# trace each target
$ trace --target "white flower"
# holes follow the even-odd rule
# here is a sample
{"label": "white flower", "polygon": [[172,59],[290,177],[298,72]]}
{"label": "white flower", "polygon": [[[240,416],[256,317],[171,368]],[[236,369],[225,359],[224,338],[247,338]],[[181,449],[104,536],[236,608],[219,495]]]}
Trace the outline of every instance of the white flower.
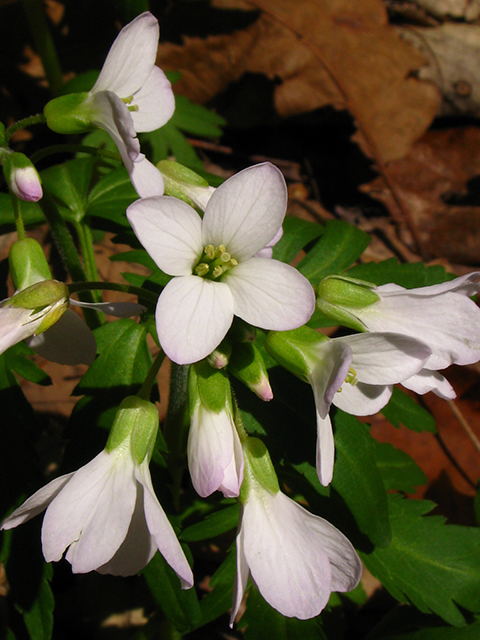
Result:
{"label": "white flower", "polygon": [[312,288],[306,279],[292,267],[278,261],[254,256],[273,240],[281,226],[285,215],[287,198],[285,181],[279,170],[267,163],[246,169],[230,178],[217,189],[208,202],[203,220],[193,208],[176,198],[165,197],[141,199],[128,207],[127,216],[138,238],[159,267],[167,274],[174,276],[160,295],[156,312],[157,329],[162,348],[171,359],[180,364],[195,362],[207,356],[217,347],[228,331],[235,315],[252,325],[265,329],[287,330],[303,325],[313,313],[315,300]]}
{"label": "white flower", "polygon": [[41,199],[43,194],[40,179],[38,173],[32,165],[32,167],[20,168],[15,171],[12,176],[9,185],[15,195],[23,201],[31,201],[36,202]]}
{"label": "white flower", "polygon": [[192,414],[187,449],[189,470],[194,488],[200,496],[206,497],[219,489],[225,497],[238,497],[243,478],[243,456],[240,442],[231,413],[225,408],[218,412],[210,410],[199,403]]}
{"label": "white flower", "polygon": [[352,545],[341,532],[325,520],[312,514],[279,491],[274,493],[252,478],[248,496],[241,508],[241,517],[237,540],[237,571],[233,601],[232,624],[237,613],[246,587],[249,575],[267,602],[284,616],[305,619],[317,616],[325,607],[332,591],[344,592],[353,589],[358,584],[361,574],[361,563]]}
{"label": "white flower", "polygon": [[104,450],[90,462],[75,472],[57,478],[31,496],[26,502],[2,522],[1,529],[10,529],[23,523],[46,509],[42,527],[42,548],[46,562],[59,561],[67,548],[66,558],[71,564],[73,573],[84,573],[94,570],[103,573],[126,576],[138,573],[150,560],[158,549],[180,578],[184,589],[193,586],[193,576],[173,529],[154,493],[147,458],[140,465],[135,461],[131,449],[130,436],[122,444],[111,451]]}

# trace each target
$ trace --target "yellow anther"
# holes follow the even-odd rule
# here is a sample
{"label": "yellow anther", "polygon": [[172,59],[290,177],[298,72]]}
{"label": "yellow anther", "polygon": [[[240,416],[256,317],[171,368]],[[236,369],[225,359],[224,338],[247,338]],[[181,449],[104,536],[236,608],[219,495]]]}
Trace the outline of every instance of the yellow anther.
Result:
{"label": "yellow anther", "polygon": [[133,101],[134,97],[135,96],[131,95],[125,98],[122,98],[122,101],[126,104],[128,105],[129,104]]}
{"label": "yellow anther", "polygon": [[234,258],[232,258],[229,260],[228,267],[230,268],[238,265],[238,261]]}
{"label": "yellow anther", "polygon": [[353,386],[357,385],[358,383],[358,379],[355,371],[351,366],[348,373],[345,381]]}
{"label": "yellow anther", "polygon": [[218,258],[222,256],[222,254],[226,251],[226,247],[222,244],[220,244],[217,248],[215,252],[214,257]]}
{"label": "yellow anther", "polygon": [[215,248],[212,244],[208,245],[204,248],[204,252],[209,259],[213,259],[215,256]]}
{"label": "yellow anther", "polygon": [[221,274],[222,276],[223,271],[222,267],[219,265],[217,265],[214,269],[212,273],[213,277],[216,278],[218,278]]}
{"label": "yellow anther", "polygon": [[205,275],[209,272],[209,265],[205,263],[201,263],[196,266],[194,270],[195,274],[201,277]]}
{"label": "yellow anther", "polygon": [[131,112],[134,112],[139,111],[139,106],[137,105],[131,105],[133,106],[128,106],[128,110]]}

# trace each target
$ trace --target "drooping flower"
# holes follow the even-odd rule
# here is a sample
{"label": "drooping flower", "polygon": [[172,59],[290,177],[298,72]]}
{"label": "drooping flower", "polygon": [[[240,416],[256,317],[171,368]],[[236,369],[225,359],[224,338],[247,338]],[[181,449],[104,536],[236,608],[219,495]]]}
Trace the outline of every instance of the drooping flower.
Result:
{"label": "drooping flower", "polygon": [[141,154],[137,133],[152,131],[164,125],[173,115],[175,103],[170,83],[163,72],[155,64],[159,35],[158,21],[150,12],[144,12],[123,28],[112,45],[99,76],[93,88],[87,93],[62,96],[49,102],[44,110],[48,126],[57,133],[82,133],[96,126],[107,131],[117,146],[137,193],[142,197],[164,194],[164,184],[161,172]]}
{"label": "drooping flower", "polygon": [[221,371],[212,369],[205,360],[191,367],[189,373],[190,428],[188,438],[187,450],[189,470],[194,488],[200,496],[207,497],[218,489],[227,497],[238,497],[242,482],[244,465],[242,450],[234,420],[230,386],[227,376]]}
{"label": "drooping flower", "polygon": [[42,527],[42,548],[46,562],[59,561],[67,548],[66,558],[71,564],[73,573],[84,573],[95,570],[101,573],[126,576],[138,573],[150,560],[158,549],[180,578],[183,588],[189,588],[194,584],[191,570],[172,527],[155,495],[150,476],[149,464],[158,427],[158,412],[155,405],[135,397],[128,397],[121,403],[106,448],[87,464],[75,472],[57,478],[38,491],[1,523],[1,529],[11,529],[25,522],[46,509]]}
{"label": "drooping flower", "polygon": [[284,616],[305,619],[317,616],[326,605],[332,591],[346,592],[353,589],[358,584],[361,574],[361,562],[349,540],[335,527],[322,518],[314,515],[289,498],[280,491],[272,464],[263,442],[250,437],[243,445],[245,458],[245,477],[240,497],[241,513],[237,539],[237,570],[231,619],[232,625],[238,611],[247,583],[249,575],[267,602]]}
{"label": "drooping flower", "polygon": [[217,189],[208,202],[203,220],[195,210],[182,201],[168,197],[140,199],[128,208],[127,216],[138,238],[159,267],[173,278],[161,293],[156,310],[157,331],[163,349],[172,360],[180,364],[195,362],[208,356],[221,342],[231,325],[234,315],[255,326],[265,329],[287,330],[300,326],[310,318],[315,302],[310,284],[296,269],[279,261],[254,256],[276,236],[285,216],[287,197],[285,181],[279,170],[268,162],[244,170],[230,178]]}
{"label": "drooping flower", "polygon": [[307,327],[302,327],[294,331],[282,333],[272,332],[266,338],[265,345],[270,354],[283,366],[312,386],[315,400],[317,423],[317,453],[316,457],[317,471],[321,483],[326,486],[331,482],[334,464],[334,439],[329,412],[331,403],[353,415],[362,416],[375,414],[387,404],[391,396],[394,384],[402,382],[419,372],[431,355],[431,351],[424,343],[404,335],[389,333],[356,334],[331,340]]}
{"label": "drooping flower", "polygon": [[[31,201],[36,202],[41,199],[43,194],[42,190],[40,177],[35,167],[28,157],[21,153],[15,152],[7,152],[3,162],[3,171],[6,182],[15,196],[24,201],[30,202]],[[2,160],[2,154],[0,149],[0,160]]]}

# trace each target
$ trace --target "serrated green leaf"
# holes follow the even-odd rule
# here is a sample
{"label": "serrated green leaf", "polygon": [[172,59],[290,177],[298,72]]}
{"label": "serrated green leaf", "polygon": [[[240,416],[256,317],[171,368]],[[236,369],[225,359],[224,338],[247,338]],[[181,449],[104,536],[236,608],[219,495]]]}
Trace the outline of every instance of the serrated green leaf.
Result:
{"label": "serrated green leaf", "polygon": [[409,396],[405,392],[394,386],[392,396],[389,402],[381,411],[390,423],[397,428],[401,425],[418,432],[427,431],[432,433],[436,433],[435,419],[428,411],[419,405]]}
{"label": "serrated green leaf", "polygon": [[412,607],[404,606],[399,606],[380,621],[368,635],[366,640],[477,640],[480,636],[480,619],[464,627],[456,627],[446,626],[440,619],[435,616],[423,614]]}
{"label": "serrated green leaf", "polygon": [[138,197],[132,185],[127,172],[124,167],[120,167],[110,172],[102,178],[99,181],[90,192],[86,206],[86,216],[106,219],[125,227],[130,226],[126,217],[126,208],[135,201]]}
{"label": "serrated green leaf", "polygon": [[95,159],[89,155],[89,157],[70,160],[62,164],[51,167],[41,172],[43,187],[51,193],[61,205],[61,210],[67,218],[77,221],[81,220],[85,214],[88,190],[92,176]]}
{"label": "serrated green leaf", "polygon": [[230,551],[225,560],[216,571],[212,577],[209,584],[213,589],[208,595],[200,600],[200,607],[202,615],[201,624],[204,625],[228,611],[232,608],[232,595],[236,569],[236,555],[235,550]]}
{"label": "serrated green leaf", "polygon": [[194,588],[186,590],[181,589],[180,579],[158,552],[142,572],[146,580],[151,593],[155,600],[161,608],[163,613],[175,626],[179,633],[186,633],[198,627],[201,619],[201,609]]}
{"label": "serrated green leaf", "polygon": [[322,279],[329,275],[342,272],[358,259],[370,242],[370,236],[359,229],[343,221],[337,220],[329,220],[326,224],[324,232],[320,239],[297,266],[300,272],[315,285]]}
{"label": "serrated green leaf", "polygon": [[460,626],[465,625],[465,619],[458,606],[474,613],[480,613],[480,528],[446,525],[443,516],[424,516],[433,508],[434,502],[404,499],[397,494],[390,494],[389,500],[392,540],[387,548],[377,548],[370,554],[361,553],[361,557],[369,570],[398,601],[411,603],[424,613],[434,613],[450,624]]}
{"label": "serrated green leaf", "polygon": [[414,263],[400,264],[395,258],[391,258],[377,263],[371,262],[355,266],[348,270],[346,275],[377,284],[378,286],[389,283],[394,283],[408,289],[436,284],[452,279],[454,276],[446,272],[444,267],[440,265],[427,266],[420,262]]}
{"label": "serrated green leaf", "polygon": [[342,497],[354,517],[360,531],[366,535],[377,546],[385,547],[389,543],[391,535],[387,497],[386,491],[379,471],[376,466],[375,453],[375,444],[365,426],[354,417],[341,411],[337,410],[334,415],[336,457],[332,482],[332,488]]}
{"label": "serrated green leaf", "polygon": [[291,216],[286,216],[283,223],[283,235],[279,242],[273,247],[273,258],[288,263],[290,263],[296,256],[308,243],[317,238],[323,233],[323,228],[320,224],[304,220]]}
{"label": "serrated green leaf", "polygon": [[404,452],[387,443],[376,442],[374,451],[377,467],[381,474],[386,490],[395,490],[410,493],[414,493],[417,487],[427,483],[427,479],[424,473],[411,457]]}
{"label": "serrated green leaf", "polygon": [[183,530],[180,538],[186,542],[190,542],[202,540],[220,535],[232,529],[238,525],[239,513],[239,507],[237,503],[231,506],[220,510],[206,516],[203,521],[190,526]]}

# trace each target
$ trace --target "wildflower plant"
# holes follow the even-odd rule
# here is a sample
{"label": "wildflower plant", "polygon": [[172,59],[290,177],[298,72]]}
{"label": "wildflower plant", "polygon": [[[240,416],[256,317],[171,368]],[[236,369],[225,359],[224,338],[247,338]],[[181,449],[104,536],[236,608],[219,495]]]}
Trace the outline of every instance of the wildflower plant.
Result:
{"label": "wildflower plant", "polygon": [[[212,112],[174,97],[169,79],[155,64],[159,29],[156,17],[145,11],[122,27],[95,82],[82,77],[46,103],[43,114],[0,128],[0,159],[6,184],[0,200],[2,230],[17,232],[8,252],[10,278],[0,305],[0,381],[4,410],[0,425],[1,486],[0,549],[6,595],[0,629],[2,637],[45,640],[62,636],[53,623],[65,604],[60,597],[54,614],[54,596],[65,572],[91,575],[74,583],[79,593],[91,588],[100,601],[114,580],[128,576],[142,600],[143,626],[125,637],[187,637],[190,632],[227,635],[229,624],[248,637],[344,639],[368,607],[362,576],[363,565],[394,598],[370,639],[427,637],[433,626],[439,638],[474,638],[480,614],[480,532],[477,527],[446,524],[440,516],[428,516],[435,504],[406,497],[426,481],[422,470],[403,452],[372,437],[367,419],[382,410],[392,423],[417,431],[437,431],[433,417],[401,388],[452,400],[456,393],[442,372],[449,366],[480,362],[480,311],[473,298],[480,290],[480,272],[455,278],[439,266],[359,263],[370,238],[345,222],[309,223],[287,215],[287,186],[282,172],[270,162],[252,165],[223,181],[206,173],[180,129],[206,136],[220,136],[223,120]],[[23,379],[36,386],[53,384],[44,368],[44,360],[81,367],[74,393],[77,399],[58,444],[61,453],[45,461],[41,456],[43,425],[22,391]],[[127,249],[113,258],[127,263],[123,282],[106,282],[99,273],[93,240],[112,230]],[[28,157],[15,148],[13,133],[36,123],[69,138]],[[43,223],[60,249],[61,267],[31,235]],[[167,359],[171,364],[169,402],[158,394],[157,376]],[[116,291],[116,302],[103,301],[104,291]],[[59,150],[72,156],[54,165]],[[43,62],[49,76],[52,62],[45,53]],[[127,267],[140,263],[143,276]],[[331,326],[331,338],[318,330]]]}

